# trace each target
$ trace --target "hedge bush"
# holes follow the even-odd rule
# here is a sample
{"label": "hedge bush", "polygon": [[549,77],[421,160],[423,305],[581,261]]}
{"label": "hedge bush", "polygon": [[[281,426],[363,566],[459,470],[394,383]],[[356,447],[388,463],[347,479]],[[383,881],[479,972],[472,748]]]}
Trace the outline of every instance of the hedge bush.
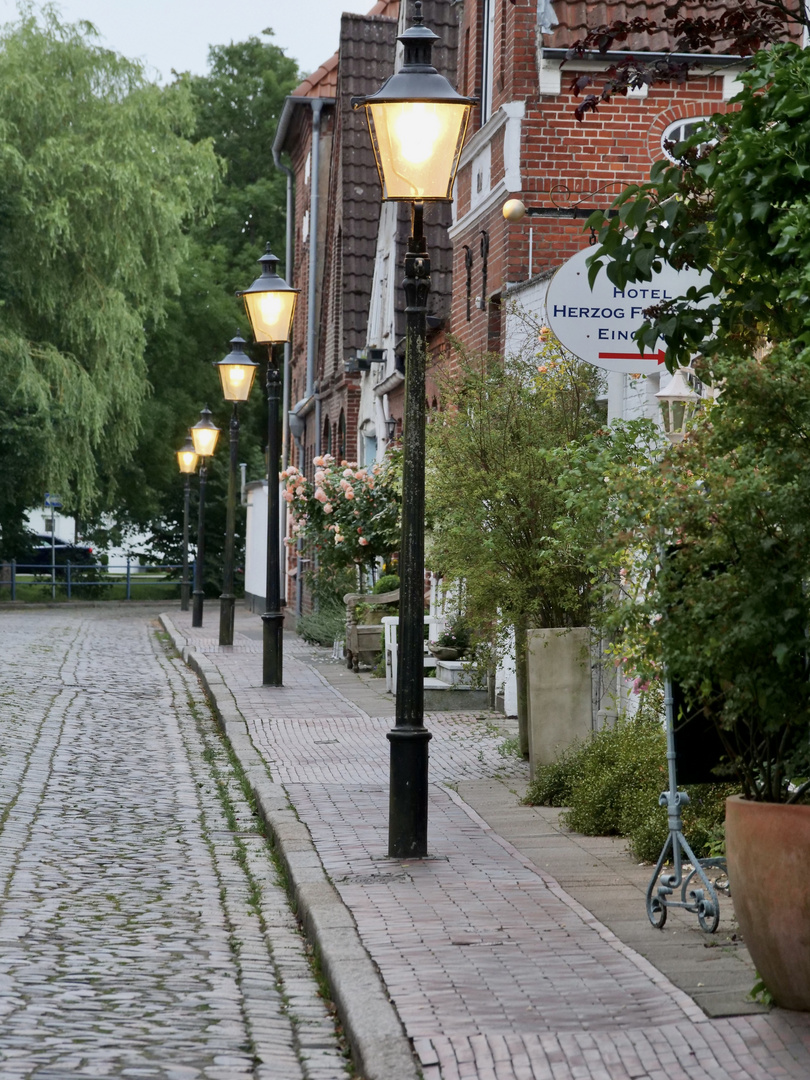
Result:
{"label": "hedge bush", "polygon": [[[567,807],[560,820],[567,827],[586,835],[616,835],[626,837],[633,857],[648,862],[656,862],[668,835],[667,809],[658,805],[658,797],[668,786],[665,733],[661,720],[661,693],[651,691],[643,696],[636,716],[619,718],[614,726],[606,728],[561,754],[553,764],[539,767],[524,800],[527,804]],[[739,790],[731,784],[687,785],[690,803],[683,811],[684,834],[698,857],[717,854],[723,843],[725,798]]]}
{"label": "hedge bush", "polygon": [[296,628],[299,635],[309,643],[325,646],[331,646],[336,639],[343,639],[345,635],[346,619],[346,606],[342,601],[334,598],[325,598],[320,600],[318,610],[300,616],[297,621]]}
{"label": "hedge bush", "polygon": [[385,574],[378,579],[372,590],[373,594],[380,594],[396,590],[400,588],[400,579],[398,575],[394,574]]}

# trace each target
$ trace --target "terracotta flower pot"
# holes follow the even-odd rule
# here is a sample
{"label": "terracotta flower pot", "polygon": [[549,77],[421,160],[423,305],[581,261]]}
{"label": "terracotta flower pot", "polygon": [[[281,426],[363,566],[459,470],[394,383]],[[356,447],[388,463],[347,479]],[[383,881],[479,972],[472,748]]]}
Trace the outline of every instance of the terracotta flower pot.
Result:
{"label": "terracotta flower pot", "polygon": [[793,1010],[810,1011],[810,807],[755,802],[736,796],[726,801],[726,836],[728,867],[733,905],[744,939],[756,968],[779,1006]]}

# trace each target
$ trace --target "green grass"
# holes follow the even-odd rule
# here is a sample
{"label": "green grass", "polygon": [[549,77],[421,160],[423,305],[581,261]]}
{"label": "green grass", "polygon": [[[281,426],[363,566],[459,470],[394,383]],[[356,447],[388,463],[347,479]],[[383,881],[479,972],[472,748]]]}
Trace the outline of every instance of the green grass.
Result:
{"label": "green grass", "polygon": [[[122,601],[126,599],[126,579],[111,578],[100,585],[94,585],[77,582],[72,583],[72,600]],[[142,581],[133,576],[130,588],[130,599],[137,601],[151,600],[158,601],[180,599],[180,583],[159,580]],[[16,583],[16,600],[21,602],[38,603],[50,602],[52,598],[52,587],[50,581],[42,580],[37,581],[19,576]],[[67,589],[64,582],[57,582],[54,600],[58,602],[67,602]],[[0,603],[11,601],[11,590],[9,585],[0,583]]]}

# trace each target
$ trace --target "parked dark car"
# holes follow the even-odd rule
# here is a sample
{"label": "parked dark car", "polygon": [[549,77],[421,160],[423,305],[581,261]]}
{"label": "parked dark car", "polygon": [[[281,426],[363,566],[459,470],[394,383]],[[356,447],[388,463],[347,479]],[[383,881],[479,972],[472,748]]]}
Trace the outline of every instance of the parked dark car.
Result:
{"label": "parked dark car", "polygon": [[49,568],[52,562],[52,554],[57,565],[63,565],[68,561],[72,564],[90,565],[95,562],[92,547],[72,544],[57,537],[53,539],[53,551],[51,534],[37,534],[31,533],[28,537],[28,542],[16,560],[18,567],[25,572],[26,567]]}

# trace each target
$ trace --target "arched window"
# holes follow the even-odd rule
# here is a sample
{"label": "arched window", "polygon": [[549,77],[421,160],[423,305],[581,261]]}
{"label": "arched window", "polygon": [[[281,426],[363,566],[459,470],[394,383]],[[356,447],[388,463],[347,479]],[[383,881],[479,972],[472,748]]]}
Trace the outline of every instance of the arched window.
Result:
{"label": "arched window", "polygon": [[328,417],[324,420],[323,435],[323,441],[321,450],[322,454],[332,454],[332,448],[331,425]]}
{"label": "arched window", "polygon": [[337,456],[339,460],[346,460],[346,433],[345,416],[343,410],[341,410],[339,418],[337,434]]}
{"label": "arched window", "polygon": [[679,160],[670,144],[678,144],[689,138],[700,124],[710,118],[706,117],[691,117],[676,121],[668,126],[661,135],[661,148],[664,155],[670,160],[677,164]]}

